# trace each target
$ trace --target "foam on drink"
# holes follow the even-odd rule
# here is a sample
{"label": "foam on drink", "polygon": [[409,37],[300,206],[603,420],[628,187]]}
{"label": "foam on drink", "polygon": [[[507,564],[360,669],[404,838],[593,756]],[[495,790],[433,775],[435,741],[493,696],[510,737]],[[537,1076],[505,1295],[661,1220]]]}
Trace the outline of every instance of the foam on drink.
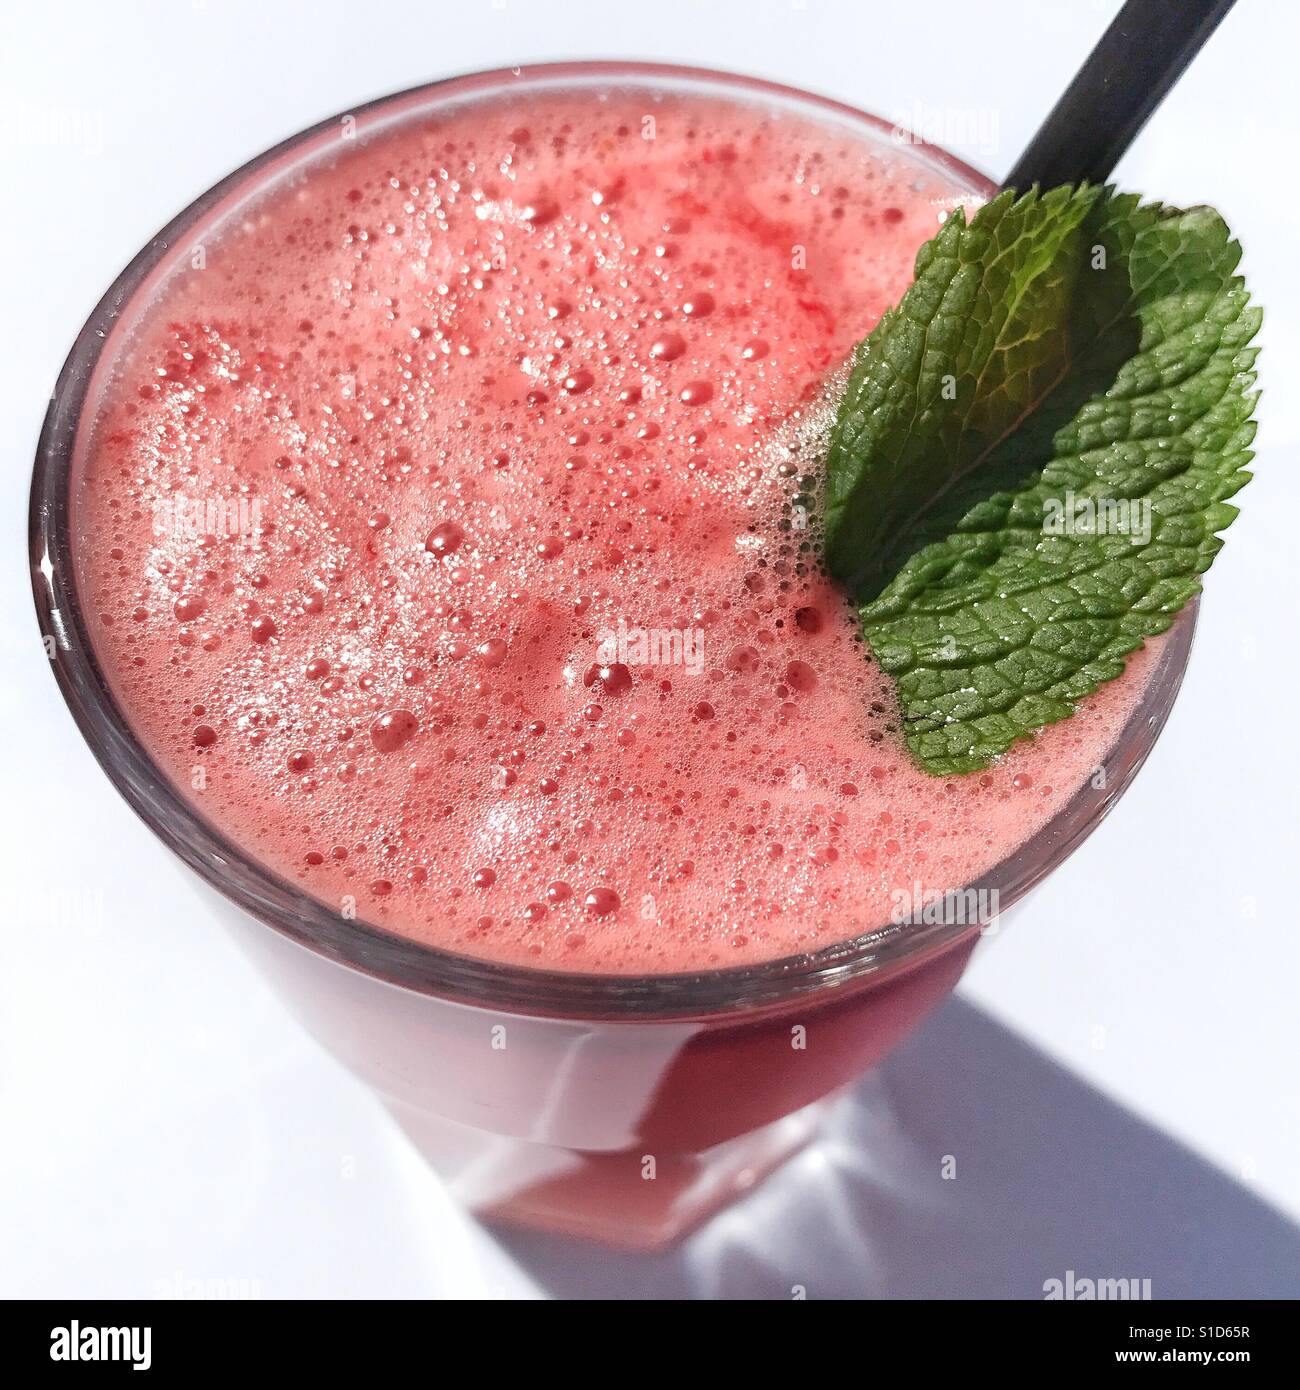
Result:
{"label": "foam on drink", "polygon": [[815,496],[829,376],[909,282],[913,256],[960,191],[838,128],[729,102],[635,93],[478,102],[336,149],[206,235],[149,308],[104,399],[78,496],[79,576],[101,661],[140,739],[198,808],[255,856],[331,907],[426,943],[499,961],[606,972],[678,971],[755,961],[823,947],[889,922],[903,894],[970,883],[1041,827],[1096,770],[1142,690],[1158,643],[1132,658],[1127,674],[984,774],[935,780],[909,763],[890,685],[865,652],[850,605],[817,569]]}

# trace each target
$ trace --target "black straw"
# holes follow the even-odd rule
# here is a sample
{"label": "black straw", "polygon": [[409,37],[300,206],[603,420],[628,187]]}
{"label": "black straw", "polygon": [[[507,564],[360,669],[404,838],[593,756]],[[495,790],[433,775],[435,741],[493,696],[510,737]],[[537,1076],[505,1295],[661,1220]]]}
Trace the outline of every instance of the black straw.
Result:
{"label": "black straw", "polygon": [[1127,0],[1004,182],[1004,187],[1025,190],[1036,183],[1044,188],[1067,183],[1105,183],[1121,156],[1230,8],[1235,0]]}

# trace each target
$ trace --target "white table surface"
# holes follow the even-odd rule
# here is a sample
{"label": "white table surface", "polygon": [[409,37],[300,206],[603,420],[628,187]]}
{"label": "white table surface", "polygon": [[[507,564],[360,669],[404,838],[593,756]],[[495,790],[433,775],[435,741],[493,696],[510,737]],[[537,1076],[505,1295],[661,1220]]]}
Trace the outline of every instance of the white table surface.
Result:
{"label": "white table surface", "polygon": [[[978,115],[949,142],[972,162],[1000,176],[1118,6],[1112,3],[866,3],[862,0],[526,0],[94,3],[9,0],[0,19],[1,388],[4,520],[0,897],[0,1295],[154,1295],[187,1290],[280,1295],[623,1296],[821,1293],[1036,1294],[1053,1274],[1155,1275],[1156,1293],[1300,1293],[1299,1215],[1300,924],[1293,909],[1297,845],[1296,445],[1300,437],[1300,302],[1293,161],[1300,137],[1294,70],[1300,12],[1258,0],[1237,7],[1119,168],[1121,184],[1167,201],[1218,205],[1246,247],[1244,270],[1266,313],[1257,478],[1210,578],[1191,668],[1167,729],[1140,778],[1106,824],[981,953],[954,1001],[846,1105],[833,1144],[809,1154],[673,1256],[638,1262],[540,1238],[496,1239],[459,1214],[366,1093],[305,1039],[205,912],[193,882],[122,805],[76,733],[45,663],[31,607],[23,543],[31,457],[46,398],[71,340],[103,288],[154,231],[220,175],[303,126],[380,94],[449,73],[569,57],[626,56],[725,67],[811,88],[915,125],[946,111]],[[971,1179],[943,1199],[908,1187],[907,1145],[920,1133],[950,1135]]]}

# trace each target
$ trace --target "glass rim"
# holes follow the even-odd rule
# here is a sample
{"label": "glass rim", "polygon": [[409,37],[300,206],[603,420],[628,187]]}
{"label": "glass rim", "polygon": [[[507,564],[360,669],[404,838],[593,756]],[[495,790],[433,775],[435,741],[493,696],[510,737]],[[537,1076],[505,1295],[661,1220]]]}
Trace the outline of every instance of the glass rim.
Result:
{"label": "glass rim", "polygon": [[[875,984],[922,963],[982,929],[969,922],[881,926],[814,952],[743,965],[683,973],[605,974],[560,971],[495,962],[435,947],[339,914],[257,860],[190,804],[135,737],[101,667],[84,620],[73,557],[70,484],[87,401],[111,340],[154,276],[165,274],[179,238],[240,191],[252,196],[307,158],[349,118],[367,135],[429,103],[444,105],[521,85],[535,89],[624,84],[730,91],[837,118],[870,137],[906,147],[907,158],[953,177],[971,193],[985,197],[996,191],[984,174],[891,122],[833,99],[763,79],[697,67],[612,60],[544,64],[471,73],[410,87],[320,121],[249,160],[198,196],[142,248],[109,287],[76,337],[51,397],[36,451],[29,516],[29,559],[35,604],[43,635],[53,636],[55,679],[80,731],[112,784],[157,837],[206,882],[270,929],[335,962],[414,991],[500,1011],[600,1020],[680,1020],[756,1013],[855,982]],[[1086,784],[1038,832],[962,891],[995,889],[1003,912],[1056,867],[1093,831],[1136,775],[1173,705],[1192,643],[1198,601],[1194,600],[1176,618],[1145,691],[1106,755],[1108,774],[1104,788]]]}

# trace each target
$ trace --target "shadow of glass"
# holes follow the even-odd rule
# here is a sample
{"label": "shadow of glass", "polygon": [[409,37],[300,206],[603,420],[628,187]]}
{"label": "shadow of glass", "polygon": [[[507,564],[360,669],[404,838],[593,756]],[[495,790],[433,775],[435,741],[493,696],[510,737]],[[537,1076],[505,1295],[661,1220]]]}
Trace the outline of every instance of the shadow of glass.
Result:
{"label": "shadow of glass", "polygon": [[669,1253],[653,1256],[627,1255],[535,1233],[499,1232],[501,1245],[548,1294],[565,1299],[723,1299],[808,1298],[1043,1298],[1047,1280],[1074,1278],[1149,1280],[1152,1298],[1281,1298],[1300,1293],[1300,1229],[1231,1179],[1054,1063],[978,1010],[955,998],[837,1104],[822,1140]]}

